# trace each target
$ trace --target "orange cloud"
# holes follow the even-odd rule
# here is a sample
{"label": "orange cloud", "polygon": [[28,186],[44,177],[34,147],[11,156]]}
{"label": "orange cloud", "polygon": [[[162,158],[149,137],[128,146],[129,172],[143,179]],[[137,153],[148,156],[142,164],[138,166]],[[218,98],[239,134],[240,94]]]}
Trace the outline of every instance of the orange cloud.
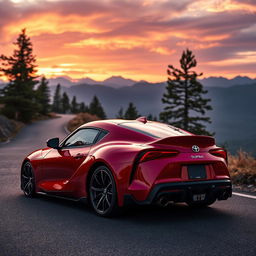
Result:
{"label": "orange cloud", "polygon": [[111,51],[119,49],[122,49],[131,50],[135,48],[139,48],[139,47],[147,49],[151,52],[155,52],[164,55],[170,55],[174,53],[175,52],[174,50],[170,50],[166,47],[162,47],[157,44],[154,40],[150,41],[149,42],[147,38],[110,38],[112,39],[104,38],[90,38],[76,42],[66,44],[65,46],[70,48],[75,47],[85,48],[86,47],[94,47],[104,51],[104,50]]}
{"label": "orange cloud", "polygon": [[189,10],[191,11],[198,12],[205,12],[220,13],[234,11],[239,11],[252,12],[252,13],[256,11],[256,7],[255,4],[250,3],[242,0],[241,1],[231,0],[220,0],[222,1],[214,0],[210,0],[204,1],[206,0],[200,0],[190,6]]}
{"label": "orange cloud", "polygon": [[5,34],[16,35],[20,32],[20,28],[26,28],[29,32],[30,36],[37,36],[45,33],[54,34],[60,34],[66,32],[94,33],[94,34],[107,32],[109,29],[105,28],[101,28],[92,24],[94,20],[101,15],[93,15],[89,17],[84,17],[76,15],[61,16],[61,15],[53,13],[48,13],[44,14],[39,14],[41,15],[36,14],[24,19],[20,20],[18,27],[16,22],[12,22],[5,27]]}

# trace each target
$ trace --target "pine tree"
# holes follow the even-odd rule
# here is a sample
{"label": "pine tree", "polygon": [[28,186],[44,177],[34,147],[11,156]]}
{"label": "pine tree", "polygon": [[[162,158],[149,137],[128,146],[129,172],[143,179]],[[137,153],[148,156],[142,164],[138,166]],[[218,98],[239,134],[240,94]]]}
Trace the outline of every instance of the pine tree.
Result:
{"label": "pine tree", "polygon": [[78,113],[79,111],[79,105],[76,100],[76,96],[73,96],[71,103],[71,112],[74,113]]}
{"label": "pine tree", "polygon": [[0,59],[2,63],[0,70],[0,72],[8,78],[9,82],[6,87],[2,90],[3,100],[5,105],[2,112],[10,118],[14,118],[25,122],[29,122],[33,117],[36,113],[37,109],[36,101],[36,97],[34,89],[34,86],[38,83],[36,74],[36,59],[33,53],[33,49],[32,44],[30,38],[26,35],[26,31],[24,28],[14,44],[16,48],[11,56],[0,55]]}
{"label": "pine tree", "polygon": [[39,86],[36,91],[37,102],[39,105],[39,113],[43,115],[45,115],[49,113],[50,107],[50,91],[48,85],[49,82],[48,82],[44,76],[41,79]]}
{"label": "pine tree", "polygon": [[167,105],[162,113],[160,113],[160,119],[165,122],[169,123],[173,125],[196,134],[211,135],[206,129],[204,123],[209,123],[211,122],[209,117],[205,117],[206,111],[213,108],[209,105],[210,99],[204,98],[203,99],[203,95],[207,93],[207,90],[204,90],[202,84],[196,79],[203,74],[201,73],[199,74],[192,70],[197,64],[195,57],[191,51],[187,49],[188,50],[184,51],[180,60],[181,69],[176,68],[171,65],[168,66],[167,74],[169,75],[166,89],[166,93],[163,94],[162,102]]}
{"label": "pine tree", "polygon": [[120,119],[124,119],[124,117],[123,108],[121,107],[116,116],[116,118]]}
{"label": "pine tree", "polygon": [[139,116],[138,112],[135,106],[132,102],[130,102],[128,107],[125,113],[124,118],[127,119],[132,120],[138,118]]}
{"label": "pine tree", "polygon": [[94,96],[92,101],[89,106],[89,113],[93,115],[95,115],[102,119],[106,119],[106,115],[102,106],[97,97],[98,96]]}
{"label": "pine tree", "polygon": [[149,115],[148,113],[147,120],[156,121],[157,121],[157,118],[158,117],[154,116],[150,113]]}
{"label": "pine tree", "polygon": [[79,104],[78,112],[82,113],[81,112],[83,113],[88,112],[89,112],[89,110],[88,106],[86,106],[84,102],[83,102]]}
{"label": "pine tree", "polygon": [[52,107],[52,111],[57,113],[61,113],[62,109],[61,103],[62,105],[61,90],[61,86],[62,85],[58,84],[55,90],[53,101]]}
{"label": "pine tree", "polygon": [[70,111],[70,101],[68,96],[66,92],[64,92],[62,98],[61,102],[62,110],[61,112],[65,114],[65,113],[69,113]]}

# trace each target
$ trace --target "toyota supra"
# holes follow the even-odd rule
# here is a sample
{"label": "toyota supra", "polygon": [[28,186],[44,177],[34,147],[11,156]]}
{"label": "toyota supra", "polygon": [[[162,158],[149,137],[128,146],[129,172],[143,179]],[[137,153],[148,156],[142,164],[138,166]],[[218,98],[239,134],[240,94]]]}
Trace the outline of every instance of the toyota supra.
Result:
{"label": "toyota supra", "polygon": [[58,137],[47,140],[47,147],[34,151],[25,158],[21,167],[21,188],[27,197],[32,197],[39,194],[75,200],[87,199],[95,213],[101,216],[113,216],[123,207],[132,203],[146,205],[158,203],[163,205],[182,202],[194,207],[199,207],[211,205],[217,200],[225,200],[232,196],[232,187],[227,166],[227,154],[226,150],[215,145],[215,139],[209,136],[195,135],[183,130],[164,123],[149,121],[144,116],[134,120],[125,120],[119,119],[95,121],[84,124],[70,134],[61,142]]}

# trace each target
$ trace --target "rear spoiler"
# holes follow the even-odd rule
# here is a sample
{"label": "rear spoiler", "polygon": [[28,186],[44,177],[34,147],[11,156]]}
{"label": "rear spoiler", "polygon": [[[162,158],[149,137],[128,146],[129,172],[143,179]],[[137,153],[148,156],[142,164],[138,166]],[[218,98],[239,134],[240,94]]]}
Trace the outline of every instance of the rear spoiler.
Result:
{"label": "rear spoiler", "polygon": [[190,147],[194,145],[196,145],[200,147],[209,147],[215,145],[215,140],[214,138],[210,136],[192,135],[187,135],[183,136],[177,136],[169,137],[162,139],[157,140],[148,144],[153,145],[159,144],[164,145],[169,145],[185,147]]}

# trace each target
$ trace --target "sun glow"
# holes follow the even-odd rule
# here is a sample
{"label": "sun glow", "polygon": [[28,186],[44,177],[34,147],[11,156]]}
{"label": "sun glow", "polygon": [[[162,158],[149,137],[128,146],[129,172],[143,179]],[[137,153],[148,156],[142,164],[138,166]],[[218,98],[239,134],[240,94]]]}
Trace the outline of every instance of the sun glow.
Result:
{"label": "sun glow", "polygon": [[48,14],[37,15],[33,15],[20,21],[19,26],[17,26],[16,22],[11,23],[5,28],[5,32],[12,35],[18,34],[20,32],[20,28],[26,28],[29,32],[30,36],[37,36],[41,35],[45,33],[54,34],[61,34],[67,32],[92,33],[96,34],[99,33],[104,33],[108,31],[108,29],[100,28],[100,26],[93,25],[92,22],[95,17],[92,15],[89,20],[88,17],[83,17],[76,15],[69,15],[64,17],[60,15],[53,13],[46,13]]}

